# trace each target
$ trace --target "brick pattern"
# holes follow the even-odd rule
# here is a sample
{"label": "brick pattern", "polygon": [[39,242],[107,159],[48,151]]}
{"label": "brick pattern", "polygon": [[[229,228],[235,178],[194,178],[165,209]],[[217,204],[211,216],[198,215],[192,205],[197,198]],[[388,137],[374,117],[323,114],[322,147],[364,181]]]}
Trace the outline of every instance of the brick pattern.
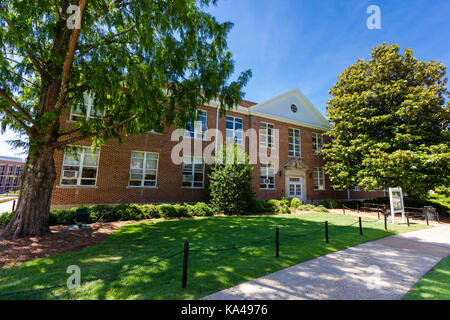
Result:
{"label": "brick pattern", "polygon": [[[206,200],[207,177],[209,166],[205,166],[205,189],[195,189],[181,188],[182,174],[182,166],[173,164],[171,160],[172,149],[179,141],[171,141],[171,134],[175,127],[167,128],[163,133],[148,133],[137,136],[124,137],[121,144],[116,141],[109,141],[101,147],[97,177],[96,187],[72,187],[60,186],[63,158],[63,151],[56,152],[55,157],[57,176],[55,182],[51,203],[53,208],[65,207],[70,205],[89,204],[144,203],[179,202],[190,202]],[[254,128],[259,136],[259,125],[261,121],[272,123],[279,132],[280,139],[279,152],[280,166],[275,178],[276,190],[260,190],[260,164],[253,165],[253,185],[257,198],[262,199],[280,198],[285,196],[285,178],[283,164],[294,158],[289,157],[288,127],[297,128],[301,131],[301,158],[309,167],[306,178],[307,196],[308,200],[329,198],[340,199],[347,199],[347,191],[338,192],[331,189],[327,175],[325,175],[325,190],[319,191],[313,189],[312,171],[314,167],[323,167],[324,161],[312,152],[312,133],[321,131],[251,115],[252,116],[230,111],[225,114],[243,119],[243,128],[244,132],[249,128]],[[128,187],[131,151],[141,151],[159,153],[157,182],[156,188]],[[216,108],[205,106],[200,108],[207,111],[207,125],[209,129],[216,127]],[[382,196],[382,192],[351,192],[352,199],[361,199]],[[223,134],[225,143],[225,116],[219,118],[219,129]],[[87,146],[92,143],[87,139],[75,144]],[[71,123],[67,121],[63,121],[60,126],[70,129]],[[203,149],[214,141],[202,141]],[[248,137],[245,141],[245,151],[249,151]],[[64,117],[68,119],[70,111],[68,110]]]}

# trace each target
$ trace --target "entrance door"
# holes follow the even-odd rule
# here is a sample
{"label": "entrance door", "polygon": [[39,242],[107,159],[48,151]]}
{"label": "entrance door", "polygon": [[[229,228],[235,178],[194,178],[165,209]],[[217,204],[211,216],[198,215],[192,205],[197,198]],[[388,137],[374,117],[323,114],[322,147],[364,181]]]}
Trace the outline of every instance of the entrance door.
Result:
{"label": "entrance door", "polygon": [[298,199],[303,201],[303,192],[302,188],[303,184],[303,178],[289,178],[289,197],[293,197],[298,198]]}

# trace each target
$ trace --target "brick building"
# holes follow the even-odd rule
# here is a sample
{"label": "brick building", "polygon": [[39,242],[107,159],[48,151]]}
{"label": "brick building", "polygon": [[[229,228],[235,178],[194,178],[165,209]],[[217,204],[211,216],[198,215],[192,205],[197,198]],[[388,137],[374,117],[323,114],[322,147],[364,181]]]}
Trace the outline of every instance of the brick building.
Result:
{"label": "brick building", "polygon": [[0,156],[0,194],[2,194],[10,192],[14,192],[20,189],[20,176],[23,170],[25,165],[25,161],[23,159],[15,157]]}
{"label": "brick building", "polygon": [[[298,89],[294,89],[259,104],[243,100],[233,111],[227,111],[225,116],[219,117],[218,106],[214,101],[198,109],[202,128],[185,128],[184,135],[193,137],[193,141],[202,145],[202,151],[213,143],[215,149],[221,146],[213,140],[207,141],[205,134],[206,129],[212,129],[223,134],[223,144],[228,142],[235,143],[249,154],[256,145],[258,153],[270,149],[269,154],[278,153],[278,167],[257,163],[253,164],[253,186],[258,199],[274,199],[283,197],[297,197],[306,202],[328,198],[339,199],[363,199],[382,196],[382,192],[366,192],[358,189],[346,191],[333,190],[323,168],[324,161],[316,153],[326,141],[325,132],[330,129],[330,124]],[[172,202],[189,202],[205,200],[207,188],[207,176],[209,167],[201,157],[183,158],[182,163],[177,164],[172,161],[172,151],[180,140],[172,141],[172,133],[177,128],[171,127],[160,133],[151,132],[137,136],[125,137],[120,145],[117,141],[109,141],[93,154],[90,148],[90,140],[81,141],[76,145],[85,147],[74,155],[69,150],[57,152],[55,158],[57,174],[52,197],[52,208],[58,208],[83,204],[151,203]],[[87,99],[86,115],[74,108],[66,113],[62,126],[68,129],[72,126],[71,121],[86,117],[98,116],[92,105],[92,100]],[[256,142],[245,134],[252,128],[257,134]],[[275,145],[275,133],[278,129],[279,145]]]}

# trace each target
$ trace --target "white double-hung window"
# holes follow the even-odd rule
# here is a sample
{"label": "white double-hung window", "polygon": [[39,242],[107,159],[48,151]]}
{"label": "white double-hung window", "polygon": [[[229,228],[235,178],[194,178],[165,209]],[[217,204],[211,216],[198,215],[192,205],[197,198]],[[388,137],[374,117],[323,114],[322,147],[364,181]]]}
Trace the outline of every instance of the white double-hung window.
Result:
{"label": "white double-hung window", "polygon": [[301,138],[300,131],[299,129],[289,128],[289,156],[292,157],[301,157]]}
{"label": "white double-hung window", "polygon": [[84,93],[84,106],[80,105],[72,105],[70,116],[70,121],[83,121],[87,119],[100,118],[104,116],[105,112],[97,109],[94,105],[94,94]]}
{"label": "white double-hung window", "polygon": [[325,178],[324,169],[322,168],[314,168],[313,171],[314,189],[315,190],[325,190]]}
{"label": "white double-hung window", "polygon": [[261,164],[260,167],[260,189],[275,189],[275,173],[273,165],[269,164]]}
{"label": "white double-hung window", "polygon": [[274,146],[274,125],[269,123],[261,122],[260,125],[259,135],[260,143],[260,148],[273,148]]}
{"label": "white double-hung window", "polygon": [[193,138],[203,139],[204,135],[207,130],[207,111],[203,110],[197,110],[196,113],[198,117],[198,120],[190,121],[186,122],[185,136]]}
{"label": "white double-hung window", "polygon": [[204,188],[204,163],[203,158],[199,157],[184,157],[182,167],[182,188]]}
{"label": "white double-hung window", "polygon": [[317,152],[323,148],[323,135],[321,134],[316,133],[312,133],[313,147],[313,153],[316,154],[317,154]]}
{"label": "white double-hung window", "polygon": [[129,186],[142,187],[156,187],[157,181],[158,163],[159,157],[158,153],[145,152],[133,151],[131,153]]}
{"label": "white double-hung window", "polygon": [[240,118],[235,117],[231,116],[226,116],[226,142],[231,143],[242,144],[243,142],[243,120]]}
{"label": "white double-hung window", "polygon": [[92,151],[91,147],[76,147],[76,149],[66,148],[64,155],[61,179],[61,185],[70,186],[95,186],[97,177],[100,150],[96,149]]}

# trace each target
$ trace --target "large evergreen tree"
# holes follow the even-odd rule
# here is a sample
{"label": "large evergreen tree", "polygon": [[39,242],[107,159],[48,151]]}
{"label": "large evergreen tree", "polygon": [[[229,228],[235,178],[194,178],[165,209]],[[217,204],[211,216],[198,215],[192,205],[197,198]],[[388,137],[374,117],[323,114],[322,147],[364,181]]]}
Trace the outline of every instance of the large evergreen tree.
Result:
{"label": "large evergreen tree", "polygon": [[[188,117],[194,116],[197,107],[213,99],[219,100],[222,110],[238,103],[242,96],[242,89],[250,76],[250,71],[245,71],[236,81],[227,82],[234,70],[231,53],[227,49],[226,36],[232,26],[229,22],[220,23],[212,16],[204,11],[204,6],[215,4],[217,0],[26,0],[1,0],[0,5],[0,113],[2,130],[10,129],[26,134],[29,153],[22,179],[22,185],[16,213],[1,235],[11,238],[33,235],[42,235],[48,232],[49,206],[56,173],[53,157],[55,150],[89,137],[99,146],[110,138],[118,137],[122,134],[140,134],[153,129],[159,131],[169,124],[183,125]],[[69,131],[59,127],[63,112],[74,105],[82,105],[85,93],[93,94],[96,111],[105,117],[80,120]],[[81,28],[76,29],[79,21]]]}
{"label": "large evergreen tree", "polygon": [[428,190],[441,185],[450,185],[449,103],[445,100],[450,96],[447,88],[446,67],[439,62],[423,62],[414,57],[412,50],[408,49],[400,54],[398,45],[382,45],[374,47],[369,61],[359,60],[338,76],[338,80],[329,92],[333,97],[327,102],[327,114],[334,127],[330,132],[331,141],[322,152],[327,162],[325,167],[334,187],[351,189],[354,185],[360,185],[369,190],[401,186],[409,195],[424,196]]}

